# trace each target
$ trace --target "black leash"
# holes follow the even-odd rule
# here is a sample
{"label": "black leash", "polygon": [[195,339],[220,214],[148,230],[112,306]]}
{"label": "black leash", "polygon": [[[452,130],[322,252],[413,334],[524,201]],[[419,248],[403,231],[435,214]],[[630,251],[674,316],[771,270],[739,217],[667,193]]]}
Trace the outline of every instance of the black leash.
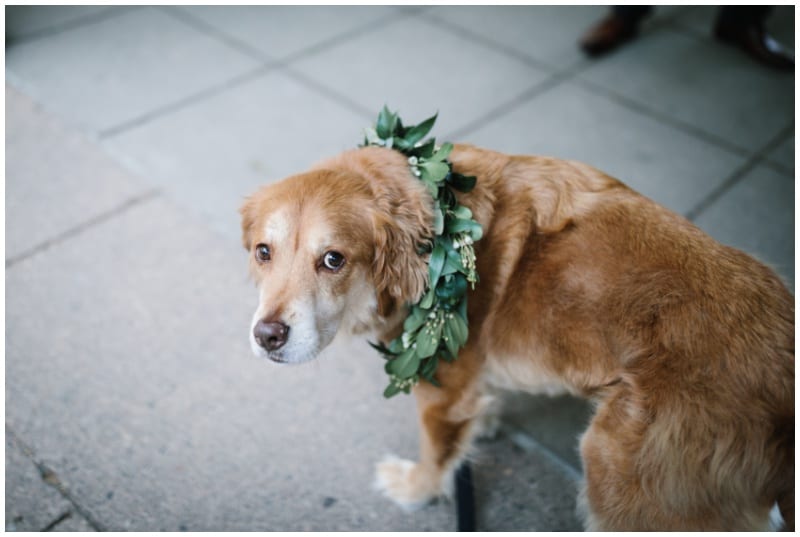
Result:
{"label": "black leash", "polygon": [[475,531],[475,508],[473,484],[471,469],[469,463],[465,461],[460,466],[455,474],[456,501],[457,521],[457,531],[462,532],[471,532]]}

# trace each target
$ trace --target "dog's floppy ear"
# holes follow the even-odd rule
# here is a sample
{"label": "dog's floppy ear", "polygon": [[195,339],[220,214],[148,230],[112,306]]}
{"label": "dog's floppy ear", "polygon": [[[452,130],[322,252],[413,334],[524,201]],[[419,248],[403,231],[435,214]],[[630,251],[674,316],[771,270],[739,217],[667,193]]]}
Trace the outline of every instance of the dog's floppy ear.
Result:
{"label": "dog's floppy ear", "polygon": [[430,241],[430,224],[425,220],[430,216],[421,211],[415,213],[405,209],[401,214],[392,214],[382,211],[376,211],[373,216],[375,243],[375,254],[373,264],[373,275],[377,298],[379,315],[386,317],[390,315],[398,305],[405,303],[414,303],[421,299],[428,282],[427,254],[421,252]]}
{"label": "dog's floppy ear", "polygon": [[239,210],[241,217],[242,241],[244,247],[247,251],[251,248],[252,234],[252,229],[255,222],[255,204],[252,196],[247,198],[246,198]]}

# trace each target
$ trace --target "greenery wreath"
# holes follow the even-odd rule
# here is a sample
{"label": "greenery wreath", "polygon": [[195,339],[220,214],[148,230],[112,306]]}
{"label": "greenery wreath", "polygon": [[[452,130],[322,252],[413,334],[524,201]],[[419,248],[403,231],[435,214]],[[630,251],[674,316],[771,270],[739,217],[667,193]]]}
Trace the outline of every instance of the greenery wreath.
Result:
{"label": "greenery wreath", "polygon": [[371,145],[392,148],[407,156],[411,173],[424,183],[434,200],[434,235],[431,239],[428,263],[429,283],[422,298],[418,303],[409,305],[409,313],[404,322],[402,334],[387,345],[369,343],[387,358],[385,370],[389,376],[389,384],[383,395],[388,398],[400,392],[409,393],[411,388],[422,379],[439,386],[434,375],[440,359],[451,361],[457,358],[458,352],[468,339],[467,304],[466,290],[469,283],[473,288],[478,279],[473,243],[482,237],[482,226],[473,219],[470,209],[457,203],[453,190],[468,192],[474,188],[477,178],[453,172],[451,161],[447,160],[453,148],[453,144],[447,143],[437,146],[433,137],[423,141],[432,128],[438,113],[415,126],[404,126],[397,114],[390,112],[385,105],[378,116],[376,125],[365,130],[364,146]]}

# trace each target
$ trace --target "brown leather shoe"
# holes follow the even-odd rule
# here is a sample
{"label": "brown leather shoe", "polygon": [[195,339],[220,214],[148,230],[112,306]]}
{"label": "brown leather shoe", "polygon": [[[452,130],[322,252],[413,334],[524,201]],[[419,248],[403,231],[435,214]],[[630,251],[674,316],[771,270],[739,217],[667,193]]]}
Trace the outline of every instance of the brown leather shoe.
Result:
{"label": "brown leather shoe", "polygon": [[591,57],[597,56],[607,53],[633,38],[637,35],[638,25],[622,18],[615,14],[611,14],[594,26],[588,30],[580,40],[580,45],[584,52]]}
{"label": "brown leather shoe", "polygon": [[794,58],[788,53],[783,48],[777,41],[767,34],[763,26],[758,25],[738,26],[724,25],[717,23],[714,29],[714,36],[721,41],[739,47],[762,64],[784,71],[794,71]]}

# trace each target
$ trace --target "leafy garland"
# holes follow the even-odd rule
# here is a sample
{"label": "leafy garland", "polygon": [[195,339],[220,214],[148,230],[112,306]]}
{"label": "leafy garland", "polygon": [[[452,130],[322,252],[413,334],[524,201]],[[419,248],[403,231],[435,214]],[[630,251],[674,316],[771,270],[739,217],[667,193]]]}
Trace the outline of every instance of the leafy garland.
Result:
{"label": "leafy garland", "polygon": [[404,126],[396,113],[391,113],[385,105],[379,114],[376,125],[365,130],[364,146],[378,146],[395,149],[407,156],[411,172],[424,183],[434,200],[434,227],[429,260],[429,284],[422,299],[417,303],[409,306],[409,314],[403,323],[403,333],[387,345],[369,343],[388,358],[385,367],[390,380],[383,397],[389,398],[402,391],[406,394],[422,378],[438,386],[434,376],[439,360],[453,361],[468,339],[466,284],[473,286],[478,281],[473,243],[481,238],[483,231],[481,225],[475,221],[469,208],[459,205],[452,191],[468,192],[474,188],[477,178],[456,173],[447,159],[453,148],[453,144],[447,143],[437,146],[433,137],[422,141],[430,131],[438,114],[431,117],[415,126]]}

